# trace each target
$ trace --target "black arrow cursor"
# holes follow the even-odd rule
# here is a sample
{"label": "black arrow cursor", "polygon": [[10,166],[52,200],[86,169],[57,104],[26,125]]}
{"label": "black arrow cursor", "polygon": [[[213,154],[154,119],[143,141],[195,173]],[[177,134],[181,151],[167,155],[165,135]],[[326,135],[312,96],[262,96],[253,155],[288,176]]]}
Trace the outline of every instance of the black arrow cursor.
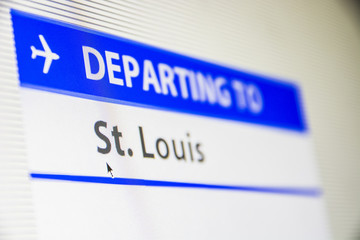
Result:
{"label": "black arrow cursor", "polygon": [[114,178],[113,173],[111,172],[114,170],[110,167],[108,163],[106,163],[107,167],[107,172],[110,173],[112,178]]}

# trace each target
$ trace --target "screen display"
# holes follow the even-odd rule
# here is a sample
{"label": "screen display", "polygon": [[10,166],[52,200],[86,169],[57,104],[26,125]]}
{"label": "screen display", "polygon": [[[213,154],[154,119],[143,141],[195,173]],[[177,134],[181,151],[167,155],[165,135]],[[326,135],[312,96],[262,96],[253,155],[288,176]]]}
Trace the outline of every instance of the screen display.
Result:
{"label": "screen display", "polygon": [[318,180],[306,118],[306,108],[301,101],[301,88],[292,81],[286,81],[168,51],[108,34],[11,9],[22,101],[26,140],[39,239],[301,239],[328,239],[324,216],[322,190]]}

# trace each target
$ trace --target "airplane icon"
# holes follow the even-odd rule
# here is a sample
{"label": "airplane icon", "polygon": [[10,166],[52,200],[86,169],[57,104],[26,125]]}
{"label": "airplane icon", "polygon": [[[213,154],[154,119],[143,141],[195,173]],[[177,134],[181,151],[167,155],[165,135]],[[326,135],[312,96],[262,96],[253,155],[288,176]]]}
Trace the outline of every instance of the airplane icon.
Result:
{"label": "airplane icon", "polygon": [[48,73],[50,66],[53,60],[57,60],[60,58],[58,54],[52,52],[44,37],[40,34],[41,35],[38,35],[44,50],[39,50],[37,49],[33,46],[30,47],[32,51],[32,53],[31,58],[34,59],[38,56],[40,57],[44,57],[45,59],[45,61],[43,69],[43,73],[46,74]]}

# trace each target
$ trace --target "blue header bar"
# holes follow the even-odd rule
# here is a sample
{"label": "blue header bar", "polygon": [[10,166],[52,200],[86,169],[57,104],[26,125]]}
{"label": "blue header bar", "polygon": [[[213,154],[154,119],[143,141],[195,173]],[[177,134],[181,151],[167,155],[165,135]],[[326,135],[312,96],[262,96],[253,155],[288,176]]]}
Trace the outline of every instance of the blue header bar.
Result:
{"label": "blue header bar", "polygon": [[299,98],[299,90],[295,85],[278,81],[192,58],[121,38],[15,10],[11,11],[13,24],[20,82],[23,87],[28,87],[96,100],[153,108],[252,123],[276,127],[303,132],[306,128]]}

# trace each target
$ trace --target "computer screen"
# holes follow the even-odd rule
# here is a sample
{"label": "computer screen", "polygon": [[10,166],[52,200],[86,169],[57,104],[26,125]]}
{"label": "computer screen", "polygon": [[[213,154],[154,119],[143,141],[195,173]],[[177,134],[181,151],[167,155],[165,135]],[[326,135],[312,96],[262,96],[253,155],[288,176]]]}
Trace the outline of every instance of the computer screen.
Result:
{"label": "computer screen", "polygon": [[[332,228],[329,222],[331,195],[326,195],[326,174],[314,139],[318,118],[314,118],[314,112],[319,111],[324,92],[329,93],[323,74],[339,62],[332,62],[324,52],[331,46],[338,56],[348,51],[323,40],[327,31],[314,35],[318,28],[312,24],[328,27],[326,14],[342,12],[338,9],[322,9],[323,15],[311,11],[313,7],[294,3],[271,5],[246,2],[203,2],[69,1],[6,1],[1,4],[3,47],[0,67],[3,71],[2,98],[3,120],[2,150],[4,198],[3,221],[0,236],[5,238],[55,239],[331,239]],[[352,98],[352,91],[347,91],[341,99]],[[355,75],[356,67],[347,66]],[[344,69],[333,69],[339,75]],[[339,38],[339,30],[331,35]]]}

